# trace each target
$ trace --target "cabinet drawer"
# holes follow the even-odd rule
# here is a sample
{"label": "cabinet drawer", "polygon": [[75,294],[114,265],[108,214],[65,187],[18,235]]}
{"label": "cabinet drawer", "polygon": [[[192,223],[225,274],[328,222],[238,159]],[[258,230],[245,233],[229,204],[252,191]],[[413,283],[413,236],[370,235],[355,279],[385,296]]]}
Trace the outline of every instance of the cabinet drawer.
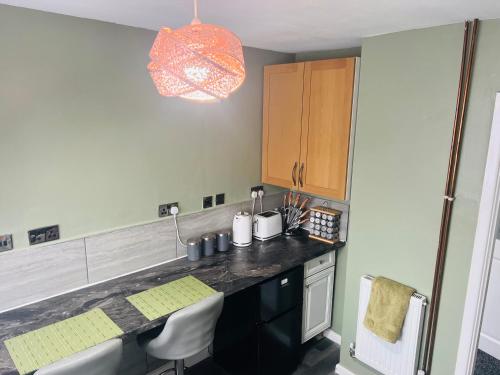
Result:
{"label": "cabinet drawer", "polygon": [[332,251],[319,257],[313,259],[305,263],[304,270],[304,277],[308,277],[317,273],[334,265],[335,265],[335,255],[334,251]]}

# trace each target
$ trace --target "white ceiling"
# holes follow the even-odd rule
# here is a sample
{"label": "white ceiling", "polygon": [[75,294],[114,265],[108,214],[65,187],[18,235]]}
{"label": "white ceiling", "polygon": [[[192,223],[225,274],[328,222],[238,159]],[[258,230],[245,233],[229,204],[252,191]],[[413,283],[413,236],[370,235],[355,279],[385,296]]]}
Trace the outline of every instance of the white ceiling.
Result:
{"label": "white ceiling", "polygon": [[[376,35],[399,31],[460,22],[473,18],[487,19],[500,18],[500,0],[320,0],[199,0],[199,17],[203,22],[218,24],[229,28],[240,37],[244,45],[285,52],[296,52],[343,48],[359,46],[361,38]],[[192,0],[0,0],[1,3],[144,28],[158,30],[161,26],[178,27],[190,22],[193,16],[193,7]]]}

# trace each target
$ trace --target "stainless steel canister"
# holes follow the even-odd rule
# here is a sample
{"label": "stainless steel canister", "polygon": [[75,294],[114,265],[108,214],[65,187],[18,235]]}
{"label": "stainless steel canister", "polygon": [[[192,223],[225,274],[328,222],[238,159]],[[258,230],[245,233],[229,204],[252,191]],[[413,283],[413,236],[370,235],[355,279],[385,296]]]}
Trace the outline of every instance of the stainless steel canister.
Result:
{"label": "stainless steel canister", "polygon": [[201,241],[199,238],[191,238],[187,240],[187,256],[188,260],[192,261],[196,261],[200,259],[202,254]]}
{"label": "stainless steel canister", "polygon": [[217,232],[217,250],[220,252],[224,252],[228,250],[229,249],[229,245],[231,241],[231,230],[222,230]]}
{"label": "stainless steel canister", "polygon": [[214,254],[215,250],[216,241],[216,237],[214,233],[206,233],[201,236],[202,246],[203,252],[203,256],[210,256]]}

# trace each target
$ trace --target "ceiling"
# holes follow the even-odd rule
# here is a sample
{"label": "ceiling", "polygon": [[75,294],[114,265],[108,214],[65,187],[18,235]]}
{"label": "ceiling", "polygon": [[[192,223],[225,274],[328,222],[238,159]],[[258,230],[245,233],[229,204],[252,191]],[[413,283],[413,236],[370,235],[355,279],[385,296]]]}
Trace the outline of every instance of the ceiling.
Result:
{"label": "ceiling", "polygon": [[[229,28],[240,37],[244,45],[284,52],[300,52],[353,47],[362,44],[360,38],[399,31],[460,22],[473,18],[487,19],[500,18],[500,0],[309,0],[199,0],[199,17],[203,22],[218,24]],[[0,0],[1,3],[69,15],[155,30],[163,26],[176,28],[190,22],[193,17],[193,7],[192,0]]]}

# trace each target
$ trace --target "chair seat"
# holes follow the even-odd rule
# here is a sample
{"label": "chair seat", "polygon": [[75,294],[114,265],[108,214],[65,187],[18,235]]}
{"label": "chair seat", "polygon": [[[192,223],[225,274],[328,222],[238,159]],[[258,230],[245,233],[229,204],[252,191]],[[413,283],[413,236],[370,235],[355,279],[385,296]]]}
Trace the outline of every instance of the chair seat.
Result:
{"label": "chair seat", "polygon": [[224,293],[216,293],[199,302],[175,312],[169,317],[163,328],[150,331],[138,336],[138,344],[146,353],[156,358],[176,361],[176,373],[180,375],[184,373],[184,359],[188,358],[199,353],[206,348],[212,343],[214,336],[216,323],[222,311],[224,297]]}
{"label": "chair seat", "polygon": [[116,375],[122,358],[123,346],[121,339],[112,339],[96,346],[75,354],[42,368],[35,372],[35,375]]}

